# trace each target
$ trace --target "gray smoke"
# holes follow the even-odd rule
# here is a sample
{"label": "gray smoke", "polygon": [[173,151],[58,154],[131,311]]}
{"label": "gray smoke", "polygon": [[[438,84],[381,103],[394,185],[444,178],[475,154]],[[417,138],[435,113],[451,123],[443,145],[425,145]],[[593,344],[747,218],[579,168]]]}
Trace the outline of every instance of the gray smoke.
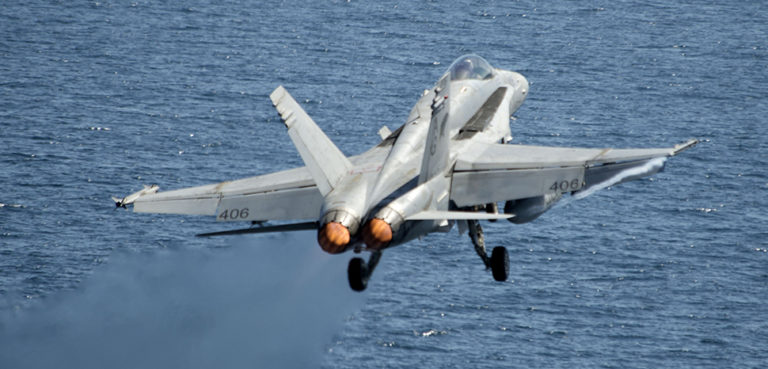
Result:
{"label": "gray smoke", "polygon": [[271,238],[241,238],[229,249],[175,251],[150,255],[131,254],[113,258],[107,266],[98,270],[75,291],[44,300],[38,307],[5,319],[0,329],[0,368],[262,368],[266,367],[297,368],[318,367],[324,353],[332,343],[334,334],[341,330],[344,318],[361,305],[364,297],[349,290],[346,280],[346,257],[333,257],[321,252],[308,232]]}

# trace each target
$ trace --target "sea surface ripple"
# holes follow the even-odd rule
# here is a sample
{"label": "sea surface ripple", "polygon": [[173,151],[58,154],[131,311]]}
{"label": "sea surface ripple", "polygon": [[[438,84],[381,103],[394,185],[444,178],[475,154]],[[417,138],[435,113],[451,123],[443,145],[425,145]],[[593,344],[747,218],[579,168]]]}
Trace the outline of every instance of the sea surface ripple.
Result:
{"label": "sea surface ripple", "polygon": [[[0,368],[90,367],[555,368],[768,368],[766,301],[768,294],[768,99],[768,10],[764,1],[475,2],[249,1],[198,2],[8,0],[0,8],[0,354]],[[157,183],[165,190],[250,176],[303,165],[267,97],[277,85],[283,84],[345,153],[354,155],[377,143],[380,125],[398,128],[423,90],[431,87],[455,57],[473,51],[498,67],[518,71],[530,80],[530,95],[511,123],[515,143],[591,147],[666,147],[696,137],[703,143],[666,163],[666,170],[650,178],[612,187],[557,208],[528,225],[485,224],[487,243],[509,247],[512,268],[509,282],[494,282],[474,253],[467,236],[436,234],[387,251],[365,294],[350,293],[344,280],[348,255],[333,258],[320,252],[311,233],[198,240],[193,234],[223,227],[208,218],[149,215],[114,210],[110,199]]]}

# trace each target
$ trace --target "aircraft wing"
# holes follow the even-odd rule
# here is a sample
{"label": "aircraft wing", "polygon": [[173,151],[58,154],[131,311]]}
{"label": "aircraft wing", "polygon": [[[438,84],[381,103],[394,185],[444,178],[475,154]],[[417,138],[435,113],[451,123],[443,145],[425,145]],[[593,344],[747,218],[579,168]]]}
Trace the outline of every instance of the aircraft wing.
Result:
{"label": "aircraft wing", "polygon": [[309,171],[304,167],[238,180],[145,195],[138,198],[133,202],[134,212],[183,214],[190,215],[215,215],[218,221],[253,221],[278,220],[316,219],[320,214],[323,198],[316,186]]}
{"label": "aircraft wing", "polygon": [[450,198],[460,207],[541,196],[546,194],[595,190],[602,185],[613,185],[656,173],[663,168],[665,159],[695,145],[698,140],[691,140],[685,143],[671,148],[649,149],[604,149],[574,148],[495,144],[478,144],[458,155],[453,174]]}
{"label": "aircraft wing", "polygon": [[[153,187],[119,200],[118,206],[133,204],[134,212],[194,215],[215,215],[217,221],[318,220],[324,199],[314,180],[313,174],[306,166],[264,175],[231,181],[156,193],[158,187]],[[348,158],[352,167],[348,173],[352,175],[378,171],[392,147],[375,147],[366,153]]]}
{"label": "aircraft wing", "polygon": [[341,177],[379,171],[392,146],[377,146],[365,153],[348,158],[338,149],[281,85],[270,96],[306,166],[299,168],[233,181],[157,193],[157,186],[149,187],[121,199],[113,198],[118,207],[133,204],[135,212],[195,215],[214,215],[218,221],[316,220],[320,217],[325,195],[330,192]]}

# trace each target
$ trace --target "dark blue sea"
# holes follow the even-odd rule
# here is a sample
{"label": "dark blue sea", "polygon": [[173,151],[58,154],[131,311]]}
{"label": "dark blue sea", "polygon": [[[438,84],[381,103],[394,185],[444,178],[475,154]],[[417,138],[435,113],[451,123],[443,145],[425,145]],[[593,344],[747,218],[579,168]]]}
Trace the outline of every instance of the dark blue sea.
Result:
{"label": "dark blue sea", "polygon": [[[413,1],[403,2],[341,1],[4,1],[0,7],[0,368],[768,368],[768,5],[761,1]],[[612,187],[581,200],[564,203],[530,224],[514,225],[503,221],[485,224],[487,244],[507,246],[512,261],[510,281],[495,282],[475,254],[467,235],[437,234],[386,251],[367,291],[358,295],[347,288],[346,265],[352,254],[331,257],[318,249],[313,232],[201,239],[193,234],[235,227],[210,218],[138,214],[115,208],[110,199],[155,183],[165,190],[257,175],[303,165],[267,95],[282,83],[345,153],[352,156],[377,143],[380,126],[399,127],[423,90],[431,87],[456,56],[479,53],[495,66],[523,73],[531,83],[529,97],[512,121],[513,143],[592,147],[668,147],[694,137],[702,143],[668,162],[665,171],[649,178]]]}

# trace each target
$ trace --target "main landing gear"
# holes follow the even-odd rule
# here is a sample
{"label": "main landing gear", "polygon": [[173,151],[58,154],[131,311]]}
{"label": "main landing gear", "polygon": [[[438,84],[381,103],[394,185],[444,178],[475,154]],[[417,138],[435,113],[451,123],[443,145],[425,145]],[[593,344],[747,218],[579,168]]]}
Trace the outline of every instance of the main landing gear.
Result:
{"label": "main landing gear", "polygon": [[350,260],[348,267],[348,278],[350,286],[352,289],[359,292],[365,290],[369,279],[376,267],[381,257],[382,253],[381,251],[373,251],[367,263],[361,257],[356,257]]}
{"label": "main landing gear", "polygon": [[498,246],[493,249],[490,258],[487,255],[482,228],[478,220],[467,220],[469,231],[469,236],[477,253],[483,261],[487,269],[491,269],[493,277],[497,281],[506,281],[509,273],[509,258],[507,249],[502,246]]}
{"label": "main landing gear", "polygon": [[[509,274],[509,257],[507,249],[502,246],[494,247],[489,258],[485,246],[483,231],[479,221],[475,220],[467,220],[469,231],[469,236],[474,246],[476,253],[479,255],[486,267],[492,271],[493,278],[497,281],[506,281]],[[351,289],[359,292],[365,290],[369,279],[379,262],[382,254],[382,251],[373,251],[367,263],[363,258],[357,257],[351,259],[348,265],[348,279]]]}

